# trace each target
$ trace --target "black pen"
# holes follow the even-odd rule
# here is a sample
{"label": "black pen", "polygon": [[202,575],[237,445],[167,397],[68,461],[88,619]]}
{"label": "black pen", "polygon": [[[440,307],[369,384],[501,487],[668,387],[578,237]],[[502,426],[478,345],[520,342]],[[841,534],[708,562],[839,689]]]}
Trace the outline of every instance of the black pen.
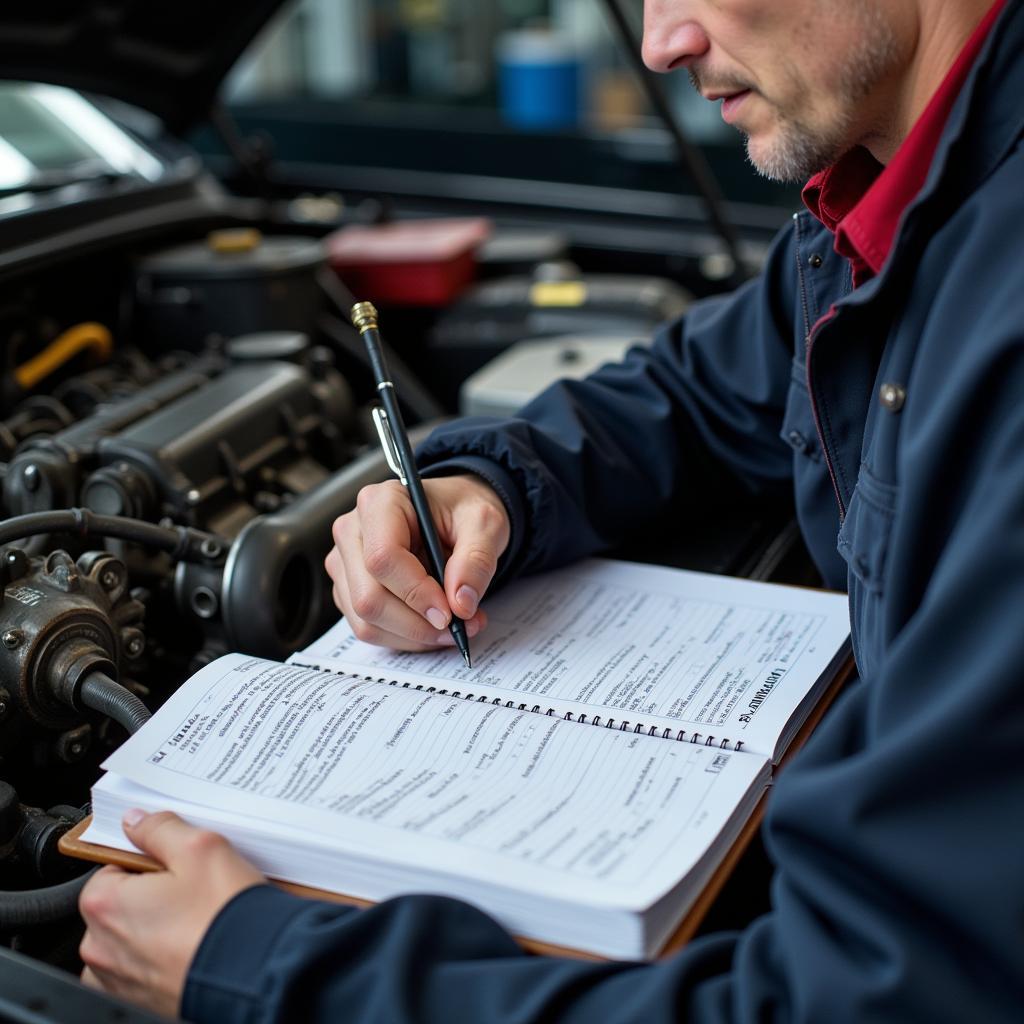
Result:
{"label": "black pen", "polygon": [[[381,349],[377,321],[377,311],[371,302],[359,302],[352,307],[351,320],[362,336],[370,360],[378,393],[384,408],[374,407],[373,417],[388,464],[407,488],[415,510],[420,530],[427,552],[432,575],[444,590],[444,572],[445,562],[436,526],[433,520],[398,404],[395,389]],[[448,628],[468,668],[472,668],[468,639],[464,622],[453,613]]]}

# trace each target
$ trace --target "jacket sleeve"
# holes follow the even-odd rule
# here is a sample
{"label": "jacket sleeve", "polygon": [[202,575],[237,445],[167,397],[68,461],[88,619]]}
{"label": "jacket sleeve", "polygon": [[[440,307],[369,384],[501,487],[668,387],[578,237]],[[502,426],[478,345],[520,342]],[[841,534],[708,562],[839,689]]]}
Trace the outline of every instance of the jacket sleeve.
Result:
{"label": "jacket sleeve", "polygon": [[788,226],[776,239],[762,275],[728,296],[696,302],[684,317],[661,328],[651,347],[634,347],[622,363],[605,366],[584,380],[557,382],[511,419],[463,418],[436,430],[419,449],[418,460],[426,475],[470,469],[487,479],[504,499],[513,523],[507,563],[525,572],[554,567],[610,546],[662,515],[679,500],[695,505],[745,489],[758,494],[788,492],[792,476],[792,450],[778,438],[791,372],[794,313],[794,232]]}
{"label": "jacket sleeve", "polygon": [[361,1024],[527,1024],[558,1020],[562,1024],[612,1024],[629,1021],[662,1024],[687,1019],[685,1008],[720,997],[698,984],[727,969],[733,941],[724,935],[699,942],[702,955],[654,965],[588,962],[527,956],[497,923],[469,905],[442,897],[414,896],[392,900],[365,911],[302,899],[266,885],[240,893],[219,915],[205,937],[190,970],[181,1010],[183,1018],[196,1024],[275,1024],[357,1021]]}

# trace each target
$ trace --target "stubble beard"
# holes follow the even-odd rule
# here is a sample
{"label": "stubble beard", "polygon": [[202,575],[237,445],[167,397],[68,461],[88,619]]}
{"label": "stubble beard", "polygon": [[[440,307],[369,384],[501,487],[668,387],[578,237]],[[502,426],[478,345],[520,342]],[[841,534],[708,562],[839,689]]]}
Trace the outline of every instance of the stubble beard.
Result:
{"label": "stubble beard", "polygon": [[[904,55],[891,29],[875,6],[865,0],[851,0],[859,24],[849,38],[856,40],[826,86],[834,97],[833,112],[825,124],[813,125],[800,115],[800,99],[809,95],[812,85],[792,62],[787,65],[788,93],[798,99],[776,106],[776,124],[772,138],[760,146],[744,133],[747,159],[759,174],[773,181],[788,183],[802,183],[814,174],[830,166],[857,143],[853,129],[858,107],[874,90],[877,84],[898,67]],[[691,70],[691,80],[699,88],[698,76]]]}
{"label": "stubble beard", "polygon": [[762,176],[772,181],[783,183],[802,183],[819,171],[835,163],[850,146],[848,139],[852,116],[847,114],[834,120],[826,129],[810,127],[796,117],[787,116],[784,111],[779,111],[775,138],[761,151],[757,150],[751,138],[743,132],[748,163]]}

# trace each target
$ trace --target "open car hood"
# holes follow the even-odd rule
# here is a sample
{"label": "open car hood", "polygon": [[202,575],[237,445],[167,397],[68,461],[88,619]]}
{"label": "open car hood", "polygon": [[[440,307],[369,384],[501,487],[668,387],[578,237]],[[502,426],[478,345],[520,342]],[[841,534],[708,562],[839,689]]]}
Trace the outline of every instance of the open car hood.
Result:
{"label": "open car hood", "polygon": [[257,33],[287,0],[41,0],[0,5],[0,78],[57,84],[114,97],[148,110],[160,117],[172,131],[180,133],[205,117],[228,70]]}

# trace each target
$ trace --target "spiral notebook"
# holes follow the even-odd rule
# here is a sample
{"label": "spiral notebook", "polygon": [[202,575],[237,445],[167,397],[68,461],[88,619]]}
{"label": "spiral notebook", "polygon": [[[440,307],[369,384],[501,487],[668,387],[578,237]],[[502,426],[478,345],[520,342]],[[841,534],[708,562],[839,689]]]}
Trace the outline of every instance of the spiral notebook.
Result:
{"label": "spiral notebook", "polygon": [[845,596],[632,564],[595,560],[514,584],[486,605],[491,623],[473,642],[473,669],[451,650],[408,655],[363,645],[342,622],[286,665],[233,653],[205,667],[183,685],[148,723],[106,761],[107,773],[93,789],[93,817],[83,841],[130,852],[118,821],[128,807],[175,810],[189,820],[224,833],[271,877],[372,902],[409,892],[438,892],[474,902],[527,940],[614,957],[648,957],[663,948],[747,830],[780,758],[848,657],[848,623]]}

